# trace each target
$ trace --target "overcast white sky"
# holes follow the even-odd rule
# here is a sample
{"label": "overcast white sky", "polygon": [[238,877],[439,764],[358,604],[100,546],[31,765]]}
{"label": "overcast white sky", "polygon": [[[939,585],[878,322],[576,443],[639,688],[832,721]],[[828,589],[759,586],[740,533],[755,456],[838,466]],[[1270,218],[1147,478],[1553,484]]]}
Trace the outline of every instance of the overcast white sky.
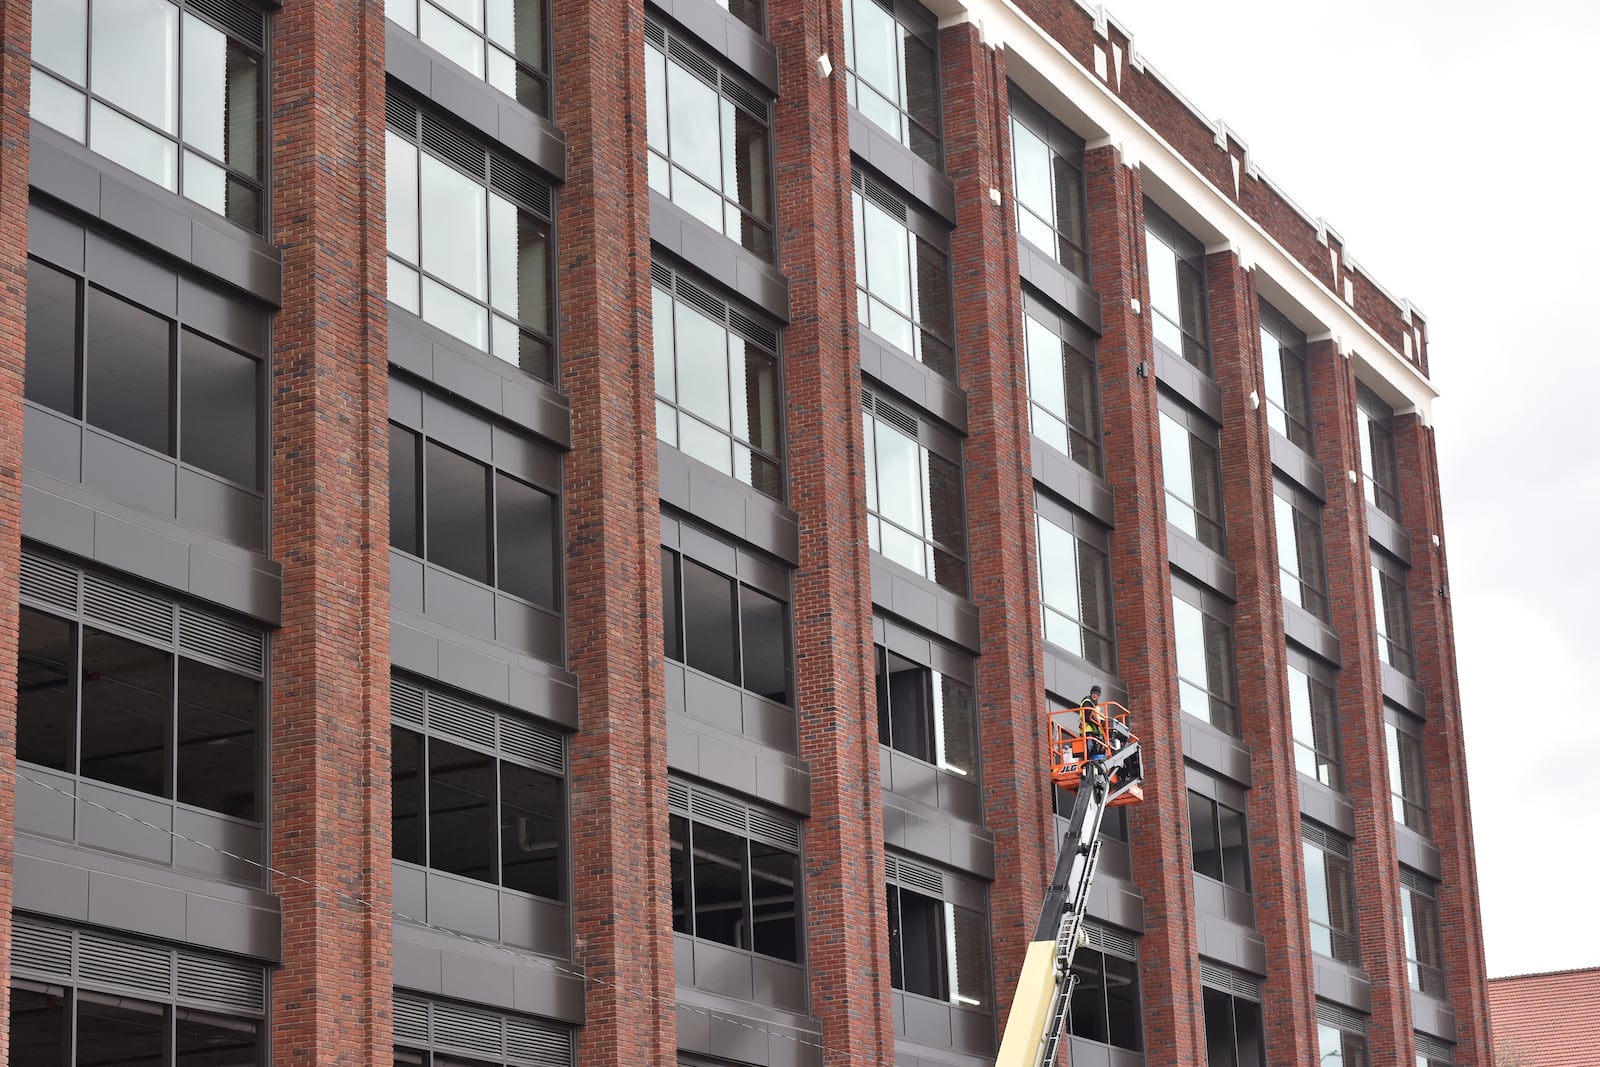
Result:
{"label": "overcast white sky", "polygon": [[1528,0],[1515,6],[1484,0],[1362,0],[1312,4],[1281,0],[1114,0],[1106,10],[1134,35],[1136,49],[1208,118],[1221,118],[1248,144],[1256,164],[1313,217],[1321,216],[1346,239],[1346,252],[1393,294],[1410,298],[1428,320],[1446,529],[1489,976],[1600,965],[1600,925],[1592,910],[1600,881],[1599,679],[1600,601],[1600,363],[1593,338],[1600,318],[1600,183],[1595,114],[1600,102],[1600,7],[1585,0]]}

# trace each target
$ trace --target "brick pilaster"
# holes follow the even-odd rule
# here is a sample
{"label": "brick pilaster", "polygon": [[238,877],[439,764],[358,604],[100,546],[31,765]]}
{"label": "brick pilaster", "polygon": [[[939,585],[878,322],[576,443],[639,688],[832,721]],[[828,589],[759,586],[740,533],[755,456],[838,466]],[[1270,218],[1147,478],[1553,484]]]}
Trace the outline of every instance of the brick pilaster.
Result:
{"label": "brick pilaster", "polygon": [[558,194],[562,385],[572,402],[573,447],[564,464],[569,665],[578,677],[580,729],[572,744],[571,789],[576,950],[588,974],[587,1023],[579,1033],[579,1063],[620,1067],[674,1062],[676,1047],[667,798],[667,767],[659,554],[660,528],[650,307],[644,13],[641,5],[613,0],[556,0],[555,116],[568,138],[568,181]]}
{"label": "brick pilaster", "polygon": [[15,0],[0,2],[0,429],[0,578],[0,927],[0,1056],[8,1046],[16,744],[16,684],[21,515],[23,409],[26,324],[27,216],[29,170],[29,108],[31,4]]}
{"label": "brick pilaster", "polygon": [[[946,169],[955,186],[958,221],[952,244],[955,318],[961,382],[967,394],[968,430],[965,471],[971,594],[980,611],[981,654],[977,678],[986,826],[994,833],[996,878],[989,900],[998,1027],[1001,1033],[1056,855],[1044,727],[1042,640],[1038,602],[1030,423],[1018,275],[1006,74],[1003,54],[984,45],[970,22],[943,31],[940,43]],[[1004,190],[1001,205],[990,202],[989,189]]]}
{"label": "brick pilaster", "polygon": [[1454,1063],[1488,1067],[1493,1063],[1491,1037],[1480,1007],[1487,1003],[1486,971],[1457,671],[1434,432],[1415,414],[1395,419],[1396,451],[1402,489],[1401,513],[1412,545],[1412,566],[1408,583],[1417,679],[1424,692],[1427,715],[1424,742],[1431,827],[1442,861],[1439,901],[1446,993],[1455,1010],[1457,1030]]}
{"label": "brick pilaster", "polygon": [[[774,124],[779,266],[790,279],[791,323],[784,336],[787,440],[805,445],[789,455],[790,503],[800,518],[800,562],[793,589],[800,753],[812,774],[812,814],[804,830],[807,959],[813,1012],[821,1022],[826,1064],[893,1062],[893,1026],[886,970],[862,963],[888,959],[884,888],[882,808],[871,640],[871,597],[855,308],[844,41],[841,9],[825,0],[805,0],[769,9],[769,34],[779,57],[780,90]],[[819,78],[814,61],[821,52],[830,54],[835,74]]]}
{"label": "brick pilaster", "polygon": [[272,235],[284,253],[284,306],[275,323],[272,396],[273,464],[272,552],[284,568],[283,625],[272,643],[271,788],[273,888],[282,898],[284,963],[272,980],[272,1049],[275,1063],[387,1062],[392,1053],[392,947],[388,684],[387,377],[384,228],[384,16],[380,7],[348,0],[288,5],[274,19]]}
{"label": "brick pilaster", "polygon": [[1251,785],[1247,816],[1256,926],[1267,944],[1267,979],[1263,986],[1264,1030],[1269,1063],[1306,1063],[1316,1060],[1316,1029],[1303,852],[1299,818],[1299,796],[1285,662],[1284,621],[1275,530],[1270,437],[1264,404],[1252,406],[1249,396],[1265,397],[1256,295],[1253,282],[1231,250],[1209,254],[1206,265],[1214,372],[1222,401],[1221,464],[1228,553],[1237,577],[1234,624],[1241,733],[1251,752]]}
{"label": "brick pilaster", "polygon": [[1314,443],[1327,485],[1323,521],[1332,625],[1340,640],[1341,662],[1337,697],[1347,794],[1354,808],[1355,830],[1352,853],[1361,964],[1372,983],[1372,1012],[1369,1022],[1370,1051],[1373,1063],[1402,1062],[1412,1054],[1409,987],[1399,915],[1399,886],[1393,807],[1390,800],[1382,693],[1382,669],[1377,647],[1366,503],[1361,485],[1349,479],[1348,471],[1361,471],[1354,370],[1332,341],[1323,340],[1307,347]]}
{"label": "brick pilaster", "polygon": [[1153,337],[1148,317],[1134,307],[1148,308],[1141,185],[1138,173],[1123,165],[1115,146],[1096,146],[1085,153],[1090,248],[1095,288],[1101,298],[1102,334],[1098,355],[1106,477],[1115,491],[1115,526],[1110,537],[1118,670],[1135,703],[1138,733],[1144,741],[1145,802],[1131,809],[1130,830],[1133,877],[1144,897],[1146,930],[1139,950],[1146,1058],[1151,1067],[1204,1063],[1205,1055],[1192,865],[1175,652],[1170,621],[1171,601],[1155,377],[1138,376],[1140,362],[1152,365]]}

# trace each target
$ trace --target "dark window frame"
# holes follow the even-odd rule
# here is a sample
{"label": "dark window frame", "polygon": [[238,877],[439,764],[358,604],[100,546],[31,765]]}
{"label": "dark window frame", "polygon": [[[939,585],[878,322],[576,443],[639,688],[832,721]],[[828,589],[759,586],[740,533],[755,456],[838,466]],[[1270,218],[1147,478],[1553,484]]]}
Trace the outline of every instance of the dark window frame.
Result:
{"label": "dark window frame", "polygon": [[[1208,549],[1224,557],[1227,553],[1224,496],[1222,491],[1220,429],[1208,418],[1162,391],[1159,396],[1164,498],[1168,523],[1193,537]],[[1168,434],[1184,433],[1183,447],[1187,458],[1186,471],[1175,471],[1169,465],[1176,437],[1169,440]],[[1168,472],[1185,474],[1177,485],[1188,493],[1174,492],[1174,480]],[[1209,477],[1209,486],[1200,480],[1201,473]],[[1196,452],[1196,444],[1208,454]],[[1207,469],[1198,468],[1202,462]]]}
{"label": "dark window frame", "polygon": [[[1287,651],[1286,673],[1290,697],[1291,731],[1296,750],[1296,762],[1298,771],[1339,792],[1344,792],[1342,740],[1339,728],[1338,698],[1334,671],[1319,660],[1290,646]],[[1296,674],[1305,679],[1304,686],[1297,685]]]}
{"label": "dark window frame", "polygon": [[[485,28],[474,26],[446,5],[430,3],[425,0],[385,0],[385,17],[424,44],[450,59],[458,67],[539,116],[549,119],[553,113],[551,62],[552,49],[551,12],[548,0],[527,0],[538,7],[539,45],[537,58],[523,55],[517,41],[507,48],[504,40],[491,34],[487,27],[490,18],[484,17]],[[445,42],[433,34],[423,34],[421,16],[430,10],[445,20],[455,34],[476,36],[483,49],[481,74],[457,61]],[[508,89],[502,80],[504,72],[497,78],[490,75],[490,57],[497,53],[511,62],[512,87]]]}
{"label": "dark window frame", "polygon": [[[1258,982],[1251,979],[1234,978],[1230,969],[1216,968],[1227,973],[1230,979],[1225,987],[1212,980],[1202,980],[1202,1016],[1207,1039],[1207,1067],[1266,1067],[1264,1022]],[[1240,985],[1256,986],[1251,996],[1241,992]]]}
{"label": "dark window frame", "polygon": [[[1188,788],[1189,820],[1193,872],[1244,894],[1253,895],[1247,805],[1234,806],[1204,791],[1196,790],[1192,781]],[[1240,841],[1231,842],[1224,840],[1225,824],[1231,822],[1240,830]],[[1196,823],[1196,814],[1203,816],[1203,822]],[[1214,863],[1208,858],[1214,856]]]}
{"label": "dark window frame", "polygon": [[1262,355],[1268,425],[1295,446],[1310,455],[1314,449],[1309,361],[1306,335],[1263,299],[1258,298],[1260,327],[1259,335]]}
{"label": "dark window frame", "polygon": [[[1075,655],[1102,671],[1115,672],[1117,660],[1116,631],[1110,560],[1109,531],[1092,518],[1051,498],[1039,490],[1035,494],[1035,530],[1044,640]],[[1063,558],[1062,553],[1050,551],[1046,541],[1056,540],[1059,534],[1072,540],[1072,582],[1076,614],[1069,614],[1059,599],[1049,599],[1046,589],[1065,583],[1050,580],[1051,561]],[[1093,609],[1103,621],[1087,619],[1086,603],[1096,591],[1100,601]],[[1076,629],[1079,639],[1075,645],[1062,641]],[[1064,620],[1052,627],[1052,615]]]}
{"label": "dark window frame", "polygon": [[1372,548],[1371,553],[1372,591],[1375,623],[1380,659],[1407,677],[1415,677],[1415,658],[1408,584],[1408,567],[1384,553]]}
{"label": "dark window frame", "polygon": [[[1019,238],[1050,254],[1058,264],[1085,282],[1091,281],[1087,228],[1088,209],[1084,171],[1085,141],[1026,96],[1014,84],[1009,86],[1011,145],[1013,164],[1013,194],[1016,201],[1016,222]],[[1018,128],[1036,139],[1047,152],[1051,172],[1045,176],[1051,192],[1048,219],[1024,199],[1019,179],[1022,170],[1021,155],[1017,150]],[[1054,236],[1048,247],[1029,238],[1028,231],[1036,226],[1024,219],[1024,212],[1035,220],[1041,237],[1047,229]],[[1067,216],[1063,227],[1063,210]],[[1070,187],[1063,191],[1063,182]]]}
{"label": "dark window frame", "polygon": [[[1074,1039],[1123,1049],[1136,1053],[1142,1051],[1142,1006],[1136,938],[1091,920],[1084,925],[1087,942],[1074,955],[1072,969],[1079,979],[1073,989],[1069,1010],[1068,1031]],[[1128,1020],[1112,1010],[1111,987],[1125,982],[1131,989],[1132,1031],[1128,1027]],[[1128,941],[1133,947],[1130,953],[1121,941]]]}
{"label": "dark window frame", "polygon": [[[1302,819],[1302,846],[1312,951],[1353,966],[1360,966],[1360,956],[1351,842],[1340,835]],[[1314,862],[1321,866],[1323,878],[1319,889],[1312,869]],[[1324,913],[1318,914],[1314,906],[1320,894],[1320,904],[1325,905]]]}
{"label": "dark window frame", "polygon": [[[1049,302],[1023,287],[1024,342],[1032,434],[1095,475],[1103,475],[1102,432],[1095,337]],[[1055,339],[1055,351],[1048,353],[1035,351],[1036,325]]]}
{"label": "dark window frame", "polygon": [[[953,273],[950,256],[950,229],[888,183],[852,165],[852,221],[855,252],[858,325],[883,339],[888,345],[953,383],[959,378],[954,311]],[[887,295],[874,286],[873,258],[882,254],[867,236],[871,220],[881,215],[904,236],[904,245],[893,250],[904,270],[890,273],[907,281],[910,291]],[[903,300],[909,307],[897,307],[893,301]],[[868,216],[869,208],[878,215]],[[909,345],[900,342],[908,337]]]}
{"label": "dark window frame", "polygon": [[1395,822],[1423,835],[1431,832],[1431,812],[1427,784],[1427,772],[1422,723],[1405,712],[1386,703],[1384,716],[1386,763]]}
{"label": "dark window frame", "polygon": [[[1163,350],[1191,365],[1207,376],[1213,374],[1207,285],[1204,245],[1147,197],[1143,205],[1145,228],[1145,263],[1150,279],[1152,326],[1155,343]],[[1175,308],[1162,308],[1154,277],[1159,272],[1173,275],[1174,294],[1180,306]],[[1166,254],[1156,256],[1157,244]]]}
{"label": "dark window frame", "polygon": [[[890,852],[885,858],[885,891],[890,953],[890,988],[906,995],[920,997],[955,1006],[993,1013],[995,1004],[986,883]],[[906,921],[910,910],[918,909],[924,918],[935,916],[932,930],[925,921],[919,930]],[[975,966],[980,980],[963,987],[963,979],[971,979]],[[926,966],[914,967],[910,962],[913,952]],[[957,978],[953,988],[950,978],[952,968]]]}
{"label": "dark window frame", "polygon": [[[1215,595],[1174,576],[1172,584],[1175,663],[1178,673],[1181,710],[1233,736],[1239,736],[1241,727],[1239,716],[1237,678],[1237,649],[1233,623],[1232,605]],[[1201,615],[1203,663],[1185,663],[1183,653],[1185,646],[1176,638],[1181,604],[1193,609]],[[1226,640],[1226,661],[1220,674],[1213,673],[1213,655],[1208,646],[1220,635]],[[1202,716],[1195,707],[1202,696],[1206,701],[1206,713]]]}
{"label": "dark window frame", "polygon": [[[968,595],[968,559],[962,439],[919,414],[912,407],[873,388],[864,386],[861,393],[869,538],[869,549],[919,574],[960,597]],[[878,482],[879,432],[896,435],[917,451],[920,509],[917,522],[927,524],[920,530],[908,527],[896,517],[884,515],[880,505],[884,497]],[[918,541],[923,559],[916,567],[882,550],[884,527],[897,536]]]}
{"label": "dark window frame", "polygon": [[[1401,866],[1401,918],[1406,947],[1406,956],[1409,984],[1411,989],[1442,999],[1446,996],[1444,949],[1438,903],[1438,882]],[[1426,923],[1419,920],[1419,902],[1428,902],[1421,910],[1428,914]]]}
{"label": "dark window frame", "polygon": [[[976,784],[982,781],[974,666],[968,658],[935,644],[934,650],[948,667],[963,667],[967,670],[946,670],[920,661],[879,643],[874,646],[875,679],[880,745]],[[967,707],[964,724],[943,711],[952,694],[944,686],[955,685],[964,690]],[[967,767],[951,762],[951,733],[965,733],[956,752],[965,749]],[[914,675],[911,682],[912,693],[904,693],[906,686],[890,681],[894,676]],[[897,692],[912,706],[903,714]],[[904,665],[896,670],[889,669],[896,661]]]}
{"label": "dark window frame", "polygon": [[1330,620],[1330,608],[1321,502],[1306,492],[1280,478],[1274,478],[1274,522],[1281,594],[1286,602],[1292,603],[1325,622]]}
{"label": "dark window frame", "polygon": [[[843,10],[848,101],[853,108],[934,169],[942,169],[942,98],[939,75],[940,61],[937,20],[912,0],[846,0]],[[896,71],[895,100],[885,94],[887,88],[860,78],[856,71],[858,21],[854,5],[867,4],[888,15],[896,23],[894,44]],[[931,84],[913,86],[905,44],[908,37],[917,40],[927,51],[926,72]],[[895,128],[890,129],[878,121],[877,115],[887,115],[886,107],[896,113]],[[916,102],[932,106],[932,126],[915,109]],[[866,107],[861,104],[861,92],[870,93]]]}
{"label": "dark window frame", "polygon": [[1357,382],[1357,413],[1359,441],[1367,501],[1380,511],[1398,521],[1401,515],[1399,474],[1394,431],[1394,411],[1371,390]]}

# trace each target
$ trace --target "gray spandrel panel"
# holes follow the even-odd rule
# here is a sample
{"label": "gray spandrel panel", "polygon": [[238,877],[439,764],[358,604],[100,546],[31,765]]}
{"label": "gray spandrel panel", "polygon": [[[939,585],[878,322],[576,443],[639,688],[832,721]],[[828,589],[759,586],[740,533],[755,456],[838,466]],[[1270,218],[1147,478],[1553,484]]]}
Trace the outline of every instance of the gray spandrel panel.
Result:
{"label": "gray spandrel panel", "polygon": [[[216,290],[186,276],[179,276],[179,297],[184,324],[202,333],[247,352],[259,355],[267,353],[270,316],[266,311],[221,294]],[[273,270],[279,269],[274,261]]]}
{"label": "gray spandrel panel", "polygon": [[82,485],[91,492],[167,520],[175,519],[177,512],[177,464],[173,460],[144,451],[117,439],[104,436],[89,427],[83,430]]}
{"label": "gray spandrel panel", "polygon": [[80,482],[82,475],[83,426],[75,421],[43,408],[29,404],[24,407],[24,468],[45,474],[70,484]]}
{"label": "gray spandrel panel", "polygon": [[397,918],[421,921],[427,914],[427,873],[425,869],[414,865],[395,862],[392,867],[393,875],[392,906]]}
{"label": "gray spandrel panel", "polygon": [[743,713],[743,735],[753,741],[766,747],[792,753],[797,749],[795,713],[790,708],[745,692],[742,699]]}
{"label": "gray spandrel panel", "polygon": [[425,48],[417,38],[391,21],[385,21],[385,60],[386,74],[423,97],[430,97],[432,90],[432,67],[431,52]]}
{"label": "gray spandrel panel", "polygon": [[261,827],[223,818],[204,811],[175,807],[173,815],[174,835],[172,842],[174,867],[241,885],[262,885],[265,881],[262,864],[263,832]]}
{"label": "gray spandrel panel", "polygon": [[[434,345],[419,333],[398,322],[395,308],[391,305],[389,309],[387,338],[389,363],[393,366],[405,370],[426,380],[433,380],[435,376],[433,367]],[[390,417],[396,417],[396,412],[391,410]]]}
{"label": "gray spandrel panel", "polygon": [[1366,1014],[1371,1013],[1372,1003],[1370,981],[1359,967],[1348,965],[1320,955],[1313,954],[1312,958],[1315,993],[1318,998],[1347,1008],[1357,1013]]}
{"label": "gray spandrel panel", "polygon": [[439,993],[442,985],[442,959],[439,950],[415,942],[409,938],[413,929],[401,921],[394,924],[395,935],[392,961],[395,988],[425,993]]}
{"label": "gray spandrel panel", "polygon": [[[30,204],[28,214],[28,251],[70,271],[81,272],[84,266],[86,235],[82,225],[35,204]],[[29,166],[37,168],[45,158],[56,161],[76,174],[81,173],[93,186],[93,206],[87,210],[98,212],[98,177],[92,169],[53,150],[41,152],[36,142]]]}
{"label": "gray spandrel panel", "polygon": [[1324,472],[1316,460],[1291,443],[1274,429],[1269,434],[1271,457],[1274,468],[1319,500],[1326,500],[1326,488]]}
{"label": "gray spandrel panel", "polygon": [[510,695],[509,681],[511,665],[486,653],[440,638],[438,645],[438,661],[437,680],[498,700],[507,701]]}
{"label": "gray spandrel panel", "polygon": [[186,894],[170,888],[99,872],[91,872],[89,880],[89,904],[88,921],[97,925],[174,941],[183,941],[187,938]]}
{"label": "gray spandrel panel", "polygon": [[195,267],[238,288],[255,295],[275,306],[282,306],[282,263],[276,255],[269,255],[241,240],[238,232],[222,229],[197,220],[191,220],[190,225],[191,260]]}
{"label": "gray spandrel panel", "polygon": [[542,659],[558,664],[564,662],[563,643],[564,626],[561,618],[504,595],[496,595],[495,600],[495,633],[497,641],[525,651]]}
{"label": "gray spandrel panel", "polygon": [[539,899],[528,898],[512,892],[501,892],[500,897],[501,940],[506,944],[521,947],[545,955],[565,957],[570,956],[571,926],[568,911],[565,905]]}
{"label": "gray spandrel panel", "polygon": [[450,389],[456,399],[465,400],[489,411],[498,413],[500,409],[503,378],[480,365],[480,360],[437,345],[431,345],[431,380]]}
{"label": "gray spandrel panel", "polygon": [[94,232],[87,234],[85,272],[90,281],[169,318],[176,318],[178,282],[176,273],[155,264],[148,258],[115,241]]}
{"label": "gray spandrel panel", "polygon": [[424,392],[422,398],[422,425],[430,438],[466,454],[486,459],[492,456],[493,424],[446,398],[430,392]]}
{"label": "gray spandrel panel", "polygon": [[1109,484],[1036,436],[1031,441],[1031,467],[1037,481],[1052,493],[1074,507],[1108,526],[1114,523],[1113,496]]}
{"label": "gray spandrel panel", "polygon": [[179,467],[177,471],[179,508],[178,521],[182,525],[254,551],[264,551],[266,538],[266,503],[263,497],[188,468]]}
{"label": "gray spandrel panel", "polygon": [[912,995],[901,994],[907,1035],[915,1038],[918,1042],[935,1045],[953,1045],[953,1027],[949,1005]]}
{"label": "gray spandrel panel", "polygon": [[1381,667],[1383,696],[1386,700],[1394,703],[1420,717],[1426,720],[1426,711],[1423,693],[1415,681],[1402,673],[1386,662],[1382,662]]}
{"label": "gray spandrel panel", "polygon": [[1412,564],[1411,540],[1397,521],[1368,501],[1365,509],[1367,518],[1369,535],[1371,542],[1407,566]]}
{"label": "gray spandrel panel", "polygon": [[498,901],[499,891],[493,886],[429,872],[427,876],[427,923],[495,943],[500,938]]}
{"label": "gray spandrel panel", "polygon": [[432,66],[430,100],[458,120],[497,140],[499,132],[499,93],[480,78],[451,62],[440,62],[431,56]]}
{"label": "gray spandrel panel", "polygon": [[192,943],[206,948],[275,961],[281,959],[282,925],[281,914],[274,909],[251,907],[190,893],[186,901],[187,938]]}
{"label": "gray spandrel panel", "polygon": [[73,778],[37,767],[19,764],[16,769],[15,794],[15,827],[17,831],[70,841],[75,837],[76,818],[75,783]]}
{"label": "gray spandrel panel", "polygon": [[490,640],[497,640],[495,625],[495,594],[493,590],[435,567],[424,567],[424,602],[426,615],[441,625],[471,635]]}
{"label": "gray spandrel panel", "polygon": [[1197,368],[1157,345],[1155,352],[1155,373],[1162,385],[1170,389],[1190,405],[1208,416],[1215,422],[1222,423],[1222,409],[1220,393],[1213,381]]}
{"label": "gray spandrel panel", "polygon": [[569,965],[563,965],[561,969],[532,966],[520,966],[514,969],[512,1010],[581,1025],[585,1020],[584,982],[581,971],[576,971]]}
{"label": "gray spandrel panel", "polygon": [[13,907],[18,910],[79,922],[87,921],[89,917],[89,871],[79,867],[42,861],[26,855],[18,855],[13,870]]}
{"label": "gray spandrel panel", "polygon": [[1306,818],[1331,828],[1347,837],[1355,837],[1354,809],[1348,798],[1323,784],[1301,774],[1298,781],[1301,815]]}
{"label": "gray spandrel panel", "polygon": [[[101,209],[100,198],[101,171],[63,150],[54,142],[59,135],[40,124],[34,124],[30,139],[29,182],[31,186],[92,217],[98,217]],[[29,241],[30,251],[49,257],[49,252],[38,246],[30,232]],[[69,265],[81,266],[81,249],[77,263]]]}
{"label": "gray spandrel panel", "polygon": [[1101,333],[1101,311],[1099,298],[1089,286],[1046,253],[1036,248],[1024,239],[1019,239],[1019,272],[1022,279],[1096,335]]}
{"label": "gray spandrel panel", "polygon": [[454,1000],[497,1007],[509,1007],[514,1001],[513,967],[509,963],[469,957],[459,954],[445,952],[441,956],[441,995]]}
{"label": "gray spandrel panel", "polygon": [[752,1000],[754,991],[751,953],[696,939],[690,939],[688,943],[693,959],[693,984],[695,989],[740,1000]]}
{"label": "gray spandrel panel", "polygon": [[754,1028],[718,1013],[709,1019],[709,1044],[721,1056],[729,1059],[764,1065],[767,1059],[768,1036],[762,1029]]}
{"label": "gray spandrel panel", "polygon": [[198,548],[191,548],[189,555],[189,591],[196,597],[229,607],[273,625],[280,623],[282,615],[282,579],[275,563],[270,571]]}
{"label": "gray spandrel panel", "polygon": [[424,608],[423,594],[425,565],[415,558],[390,551],[390,587],[391,609],[421,613]]}
{"label": "gray spandrel panel", "polygon": [[1235,599],[1237,590],[1236,572],[1224,558],[1213,552],[1187,533],[1168,523],[1169,561],[1173,567],[1220,595],[1230,600]]}
{"label": "gray spandrel panel", "polygon": [[108,174],[102,178],[100,218],[104,223],[183,261],[192,259],[191,221],[186,215],[172,210],[143,189],[116,179]]}
{"label": "gray spandrel panel", "polygon": [[1442,878],[1442,865],[1440,852],[1432,841],[1407,827],[1396,824],[1395,829],[1398,862],[1436,880]]}
{"label": "gray spandrel panel", "polygon": [[79,844],[162,865],[172,862],[172,808],[171,803],[119,790],[108,790],[85,780],[76,784],[80,802],[77,809],[76,835]]}

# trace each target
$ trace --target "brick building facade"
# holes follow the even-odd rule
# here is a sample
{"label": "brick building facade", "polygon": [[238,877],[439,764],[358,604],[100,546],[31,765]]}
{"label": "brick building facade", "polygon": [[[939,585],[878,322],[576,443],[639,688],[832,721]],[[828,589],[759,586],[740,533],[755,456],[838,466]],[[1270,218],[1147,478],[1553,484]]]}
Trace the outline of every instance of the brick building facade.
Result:
{"label": "brick building facade", "polygon": [[17,664],[0,715],[0,937],[11,1063],[402,1063],[974,1067],[991,1061],[1067,808],[1045,777],[1044,715],[1100,683],[1147,740],[1145,803],[1110,819],[1071,1019],[1071,1062],[1119,1067],[1492,1062],[1423,319],[1352,263],[1338,235],[1271,185],[1230,130],[1196,116],[1113,21],[1073,4],[892,0],[403,0],[263,5],[254,0],[0,0],[0,428],[0,663]]}

